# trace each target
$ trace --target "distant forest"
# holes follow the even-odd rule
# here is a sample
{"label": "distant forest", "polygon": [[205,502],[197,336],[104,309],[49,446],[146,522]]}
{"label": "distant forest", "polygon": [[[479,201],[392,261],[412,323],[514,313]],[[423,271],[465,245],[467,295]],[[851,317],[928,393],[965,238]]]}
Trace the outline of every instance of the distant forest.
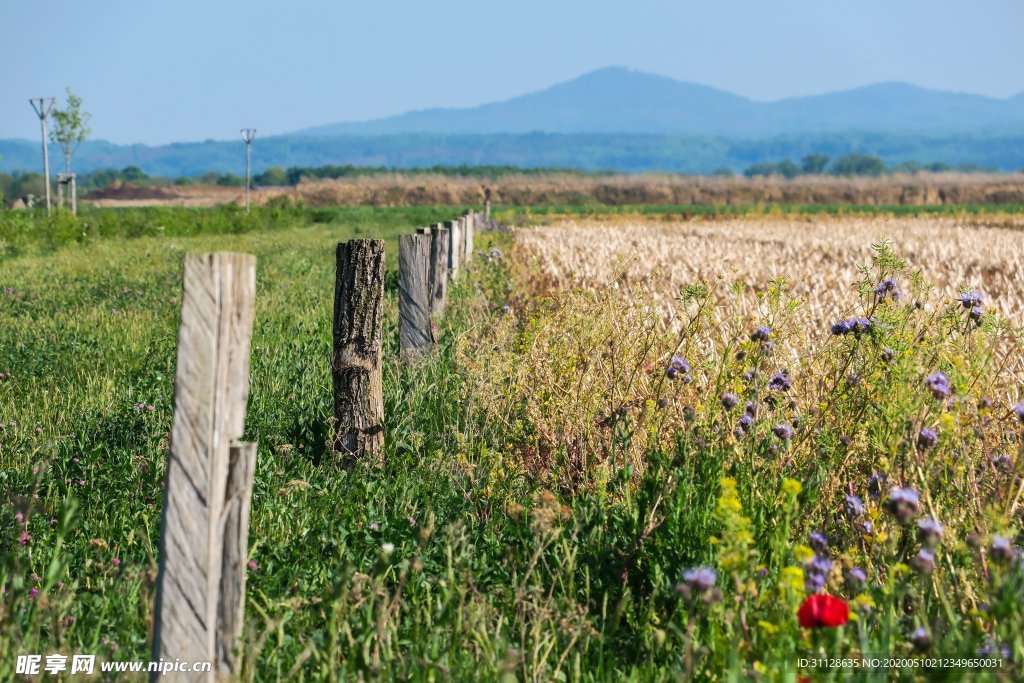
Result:
{"label": "distant forest", "polygon": [[[417,168],[397,168],[345,165],[327,165],[314,167],[271,167],[253,176],[254,187],[293,186],[303,181],[373,176],[397,173],[438,175],[495,179],[510,175],[537,175],[557,173],[581,176],[613,175],[614,171],[585,171],[569,168],[523,168],[512,166],[451,166],[439,165]],[[825,154],[810,154],[797,161],[789,160],[753,164],[742,172],[746,177],[769,176],[792,178],[803,175],[868,176],[875,177],[888,174],[954,172],[969,173],[998,171],[971,163],[960,164],[904,162],[888,167],[881,158],[869,155],[851,154],[833,160]],[[150,176],[137,166],[130,166],[120,169],[103,169],[80,174],[76,180],[81,193],[105,187],[114,182],[129,183],[139,186],[157,186],[202,184],[239,187],[244,186],[244,176],[231,173],[208,172],[197,176]],[[42,173],[16,171],[12,173],[0,173],[0,197],[15,198],[43,194]],[[719,176],[738,175],[727,167],[704,175]]]}

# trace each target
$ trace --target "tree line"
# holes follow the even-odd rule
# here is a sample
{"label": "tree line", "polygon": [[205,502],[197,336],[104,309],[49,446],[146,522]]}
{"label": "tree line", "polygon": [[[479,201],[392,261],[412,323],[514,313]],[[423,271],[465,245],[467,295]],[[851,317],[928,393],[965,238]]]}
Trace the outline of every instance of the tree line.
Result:
{"label": "tree line", "polygon": [[[750,166],[743,172],[746,177],[771,176],[779,176],[790,179],[802,175],[816,175],[829,174],[839,176],[860,176],[877,177],[882,175],[899,173],[912,174],[926,172],[934,173],[943,172],[995,172],[994,169],[985,168],[973,163],[950,164],[942,162],[921,163],[913,161],[906,161],[888,168],[883,159],[876,156],[852,153],[832,161],[827,154],[811,154],[802,158],[799,164],[791,160],[757,163]],[[732,175],[731,169],[725,169],[714,175]]]}

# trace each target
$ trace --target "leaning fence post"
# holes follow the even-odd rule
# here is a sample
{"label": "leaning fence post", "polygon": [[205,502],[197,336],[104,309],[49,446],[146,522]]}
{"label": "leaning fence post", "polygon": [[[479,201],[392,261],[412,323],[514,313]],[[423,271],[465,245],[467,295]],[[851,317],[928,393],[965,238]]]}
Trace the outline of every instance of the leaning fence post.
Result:
{"label": "leaning fence post", "polygon": [[460,261],[461,243],[461,237],[460,224],[458,220],[444,222],[444,227],[448,229],[449,233],[449,241],[448,266],[450,278],[454,280],[457,276]]}
{"label": "leaning fence post", "polygon": [[384,436],[383,428],[382,355],[381,351],[385,260],[384,240],[358,239],[338,244],[336,254],[337,266],[333,331],[334,339],[332,363],[335,426],[334,451],[350,462],[358,460],[382,464]]}
{"label": "leaning fence post", "polygon": [[[165,482],[152,660],[215,662],[213,672],[177,672],[174,680],[207,681],[237,675],[235,651],[241,626],[244,570],[236,562],[245,562],[248,510],[255,446],[236,442],[243,434],[248,393],[249,347],[254,314],[255,256],[225,252],[185,255],[181,319],[179,323],[173,422]],[[232,449],[240,451],[232,470]],[[154,672],[150,680],[160,680],[161,672]]]}
{"label": "leaning fence post", "polygon": [[428,352],[434,342],[430,317],[431,303],[430,278],[431,235],[404,235],[399,238],[399,325],[400,349],[402,357],[408,360],[414,359]]}
{"label": "leaning fence post", "polygon": [[433,228],[430,234],[431,239],[429,285],[430,289],[430,314],[436,318],[442,314],[446,304],[447,286],[447,265],[449,230],[442,228]]}

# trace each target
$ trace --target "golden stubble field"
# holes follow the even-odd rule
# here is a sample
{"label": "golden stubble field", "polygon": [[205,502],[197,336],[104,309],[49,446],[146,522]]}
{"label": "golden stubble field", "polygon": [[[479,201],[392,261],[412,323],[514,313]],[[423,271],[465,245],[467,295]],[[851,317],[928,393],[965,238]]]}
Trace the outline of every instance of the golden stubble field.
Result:
{"label": "golden stubble field", "polygon": [[858,296],[852,284],[862,277],[857,267],[871,262],[873,244],[888,240],[911,269],[919,269],[935,290],[927,305],[937,306],[956,297],[961,286],[982,290],[987,310],[996,309],[1014,325],[1024,324],[1024,219],[1017,217],[807,217],[761,217],[745,219],[707,220],[674,223],[642,222],[642,218],[618,222],[562,222],[543,227],[516,229],[516,243],[525,256],[535,288],[552,292],[573,287],[593,288],[617,282],[620,287],[648,289],[671,319],[677,314],[675,297],[681,287],[699,280],[717,283],[724,297],[732,283],[743,282],[748,290],[765,290],[775,278],[786,277],[790,292],[805,303],[800,317],[808,323],[826,325],[851,312]]}

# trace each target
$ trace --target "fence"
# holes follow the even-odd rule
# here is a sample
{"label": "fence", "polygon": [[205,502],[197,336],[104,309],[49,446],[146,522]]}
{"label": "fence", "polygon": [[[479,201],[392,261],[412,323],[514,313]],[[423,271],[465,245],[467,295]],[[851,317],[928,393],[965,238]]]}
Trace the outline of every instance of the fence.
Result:
{"label": "fence", "polygon": [[[152,660],[212,661],[211,672],[174,672],[175,681],[213,681],[237,679],[242,664],[239,650],[244,614],[250,500],[256,465],[256,443],[242,443],[248,394],[249,347],[254,317],[256,259],[251,254],[224,253],[186,254],[176,362],[174,411],[161,526],[160,557],[152,650]],[[337,245],[334,301],[332,370],[335,428],[333,450],[344,463],[383,461],[382,337],[385,249],[383,240],[359,239]],[[489,201],[483,215],[468,211],[454,220],[424,228],[399,238],[399,331],[401,360],[414,364],[437,345],[437,323],[445,310],[449,283],[472,262],[475,231],[491,226]],[[167,680],[156,671],[150,680]]]}

